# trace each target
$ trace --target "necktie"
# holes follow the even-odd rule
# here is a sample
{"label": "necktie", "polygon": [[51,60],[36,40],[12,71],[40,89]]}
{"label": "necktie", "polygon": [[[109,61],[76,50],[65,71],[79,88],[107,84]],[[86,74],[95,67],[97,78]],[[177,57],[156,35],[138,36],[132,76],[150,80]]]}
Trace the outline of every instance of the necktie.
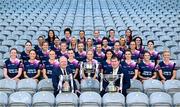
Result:
{"label": "necktie", "polygon": [[63,71],[64,75],[67,75],[66,71],[64,69]]}

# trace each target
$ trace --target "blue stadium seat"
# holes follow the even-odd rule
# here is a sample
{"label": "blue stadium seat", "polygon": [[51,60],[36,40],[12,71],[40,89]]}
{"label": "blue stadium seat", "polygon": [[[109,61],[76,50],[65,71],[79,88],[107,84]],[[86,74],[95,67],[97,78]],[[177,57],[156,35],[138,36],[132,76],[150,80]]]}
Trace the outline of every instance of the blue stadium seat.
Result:
{"label": "blue stadium seat", "polygon": [[9,107],[26,107],[31,106],[32,100],[32,98],[30,94],[26,92],[16,92],[12,93],[9,97]]}
{"label": "blue stadium seat", "polygon": [[180,92],[178,92],[174,94],[173,97],[173,101],[174,107],[176,107],[180,106]]}
{"label": "blue stadium seat", "polygon": [[78,97],[76,94],[72,93],[59,93],[56,97],[56,106],[59,107],[68,107],[66,106],[74,107],[78,107],[78,100],[79,102]]}
{"label": "blue stadium seat", "polygon": [[8,103],[8,95],[4,92],[0,92],[0,106],[2,107],[6,107]]}
{"label": "blue stadium seat", "polygon": [[175,92],[180,92],[180,81],[178,80],[168,80],[166,81],[165,81],[164,85],[164,89],[167,93],[172,94],[177,93]]}
{"label": "blue stadium seat", "polygon": [[124,107],[125,105],[125,98],[123,94],[119,93],[106,93],[103,97],[102,99],[103,107],[112,107],[113,105],[113,107],[117,106],[120,107]]}
{"label": "blue stadium seat", "polygon": [[53,92],[53,88],[52,81],[51,79],[42,79],[44,80],[40,80],[38,84],[38,91],[48,91]]}
{"label": "blue stadium seat", "polygon": [[1,79],[0,82],[0,91],[5,92],[8,94],[13,93],[16,89],[16,81],[11,79]]}
{"label": "blue stadium seat", "polygon": [[142,81],[131,79],[131,85],[129,89],[127,89],[127,93],[134,92],[142,92],[143,90],[143,86],[141,82]]}

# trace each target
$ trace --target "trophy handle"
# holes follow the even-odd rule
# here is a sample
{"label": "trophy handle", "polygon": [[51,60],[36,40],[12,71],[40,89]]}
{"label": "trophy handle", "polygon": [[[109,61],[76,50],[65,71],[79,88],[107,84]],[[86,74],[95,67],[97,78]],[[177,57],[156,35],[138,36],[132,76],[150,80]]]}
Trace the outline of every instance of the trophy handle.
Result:
{"label": "trophy handle", "polygon": [[98,62],[96,62],[96,66],[95,73],[96,77],[98,77],[98,70],[99,66]]}
{"label": "trophy handle", "polygon": [[82,79],[83,75],[82,77],[83,73],[83,62],[80,62],[80,79]]}
{"label": "trophy handle", "polygon": [[100,73],[100,91],[104,90],[103,89],[103,73]]}
{"label": "trophy handle", "polygon": [[62,92],[62,88],[63,76],[61,75],[60,74],[59,79],[58,88],[60,94]]}
{"label": "trophy handle", "polygon": [[71,84],[72,94],[74,91],[73,77],[72,74],[70,74],[70,78]]}
{"label": "trophy handle", "polygon": [[123,85],[123,78],[124,74],[122,72],[120,75],[120,81],[119,88],[121,89],[121,93],[122,93]]}

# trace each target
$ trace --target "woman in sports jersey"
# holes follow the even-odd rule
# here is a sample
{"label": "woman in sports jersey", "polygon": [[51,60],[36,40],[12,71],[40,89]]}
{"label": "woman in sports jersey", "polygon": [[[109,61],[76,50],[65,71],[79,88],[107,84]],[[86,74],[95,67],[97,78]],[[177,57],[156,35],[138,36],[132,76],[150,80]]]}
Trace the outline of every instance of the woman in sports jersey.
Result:
{"label": "woman in sports jersey", "polygon": [[147,51],[145,51],[143,57],[144,57],[142,61],[138,64],[139,71],[139,75],[138,75],[141,81],[143,82],[145,80],[152,79],[156,79],[157,76],[156,67],[155,63],[151,62],[150,57],[150,53]]}
{"label": "woman in sports jersey", "polygon": [[131,59],[138,63],[140,62],[140,55],[141,57],[140,50],[139,52],[136,48],[136,44],[135,41],[131,41],[130,44],[130,50],[132,54],[131,57]]}
{"label": "woman in sports jersey", "polygon": [[161,81],[163,82],[167,80],[174,80],[176,77],[176,63],[170,60],[170,52],[167,50],[166,49],[163,53],[163,61],[162,61],[159,63],[157,68],[158,70]]}
{"label": "woman in sports jersey", "polygon": [[52,77],[52,72],[53,74],[52,69],[53,71],[54,67],[58,67],[59,65],[58,59],[57,61],[56,58],[56,54],[54,50],[50,50],[49,55],[49,60],[43,63],[43,71],[42,69],[43,78],[47,79]]}
{"label": "woman in sports jersey", "polygon": [[120,63],[121,65],[121,70],[124,72],[128,72],[128,73],[130,77],[130,79],[137,79],[138,75],[138,68],[137,63],[133,60],[131,58],[132,54],[130,50],[126,50],[125,53],[125,60]]}
{"label": "woman in sports jersey", "polygon": [[24,62],[28,61],[29,59],[29,53],[32,48],[32,43],[29,41],[28,40],[25,44],[25,50],[22,52],[21,53],[20,59]]}
{"label": "woman in sports jersey", "polygon": [[19,80],[21,76],[22,72],[22,70],[23,66],[21,61],[17,58],[17,49],[16,48],[12,48],[10,51],[10,58],[6,60],[4,65],[3,68],[3,73],[5,78],[8,79]]}
{"label": "woman in sports jersey", "polygon": [[120,45],[119,41],[116,41],[114,44],[114,46],[113,51],[117,57],[120,61],[123,59],[123,53],[120,49]]}
{"label": "woman in sports jersey", "polygon": [[49,46],[48,42],[43,42],[42,50],[39,50],[37,54],[38,54],[38,56],[39,60],[43,63],[47,61],[49,58]]}
{"label": "woman in sports jersey", "polygon": [[25,62],[24,65],[24,70],[23,75],[24,73],[24,78],[31,78],[37,81],[38,82],[40,76],[40,72],[42,69],[42,65],[39,60],[36,59],[36,55],[37,55],[35,51],[36,50],[31,50],[29,56],[30,57],[29,61]]}

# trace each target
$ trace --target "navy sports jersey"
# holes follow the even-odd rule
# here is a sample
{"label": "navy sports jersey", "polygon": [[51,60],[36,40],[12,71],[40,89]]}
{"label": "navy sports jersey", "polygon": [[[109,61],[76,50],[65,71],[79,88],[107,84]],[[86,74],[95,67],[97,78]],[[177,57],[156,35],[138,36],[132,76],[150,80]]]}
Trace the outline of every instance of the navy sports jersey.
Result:
{"label": "navy sports jersey", "polygon": [[22,52],[21,53],[20,58],[23,62],[27,62],[29,59],[29,55],[24,51]]}
{"label": "navy sports jersey", "polygon": [[40,48],[39,45],[35,45],[34,48],[36,52],[36,53],[42,50],[41,46]]}
{"label": "navy sports jersey", "polygon": [[124,47],[120,46],[120,49],[124,54],[125,52],[127,48],[128,47]]}
{"label": "navy sports jersey", "polygon": [[155,63],[151,62],[148,64],[147,64],[143,61],[141,61],[138,65],[138,66],[140,73],[143,77],[147,77],[151,78],[153,75],[155,71]]}
{"label": "navy sports jersey", "polygon": [[82,39],[78,39],[77,42],[78,43],[83,43],[84,45],[84,49],[86,45],[86,38]]}
{"label": "navy sports jersey", "polygon": [[57,53],[57,58],[61,58],[59,57],[64,56],[67,58],[68,58],[68,54],[67,51],[63,53],[60,51],[58,52]]}
{"label": "navy sports jersey", "polygon": [[102,39],[100,38],[94,38],[92,39],[93,41],[93,45],[96,46],[97,44],[101,44],[102,43]]}
{"label": "navy sports jersey", "polygon": [[87,60],[86,59],[86,51],[84,51],[80,53],[79,52],[75,52],[75,60],[76,58],[79,62]]}
{"label": "navy sports jersey", "polygon": [[63,38],[62,37],[61,42],[66,42],[66,43],[68,47],[71,41],[71,37],[69,38]]}
{"label": "navy sports jersey", "polygon": [[50,48],[52,49],[50,50],[54,50],[56,54],[57,55],[60,51],[60,47],[56,47],[54,46]]}
{"label": "navy sports jersey", "polygon": [[156,63],[157,60],[160,60],[160,54],[159,53],[155,51],[151,52],[149,50],[150,54],[151,57],[150,58],[151,61]]}
{"label": "navy sports jersey", "polygon": [[119,50],[117,51],[114,50],[114,52],[117,57],[120,61],[123,59],[123,52]]}
{"label": "navy sports jersey", "polygon": [[94,54],[94,59],[95,59],[100,63],[102,63],[103,59],[104,61],[105,55],[102,51],[100,54],[95,51]]}
{"label": "navy sports jersey", "polygon": [[138,49],[136,50],[140,51],[140,54],[144,54],[145,48],[146,47],[142,46]]}
{"label": "navy sports jersey", "polygon": [[171,78],[173,75],[173,70],[176,70],[176,66],[175,68],[176,65],[177,64],[171,61],[170,60],[169,64],[166,64],[162,61],[161,61],[158,66],[157,69],[158,70],[162,70],[163,75],[166,79],[167,80],[171,79]]}
{"label": "navy sports jersey", "polygon": [[75,73],[77,68],[78,70],[79,68],[79,63],[75,58],[72,62],[68,61],[68,66],[73,72],[73,76]]}
{"label": "navy sports jersey", "polygon": [[48,62],[49,56],[49,49],[47,52],[43,53],[42,51],[38,51],[38,53],[37,54],[42,63],[46,62],[47,60]]}
{"label": "navy sports jersey", "polygon": [[23,68],[23,66],[20,60],[19,59],[15,59],[15,61],[13,62],[9,60],[11,59],[7,59],[5,62],[4,66],[2,67],[7,69],[7,74],[10,78],[14,78],[18,73],[18,69],[21,68]]}
{"label": "navy sports jersey", "polygon": [[128,72],[128,73],[130,77],[131,80],[134,76],[135,74],[135,69],[138,69],[137,63],[136,62],[132,60],[128,65],[125,61],[122,61],[121,63],[121,67],[120,67],[123,72]]}
{"label": "navy sports jersey", "polygon": [[138,62],[139,59],[141,55],[140,56],[140,51],[136,50],[133,52],[132,53],[131,59],[135,61],[136,62]]}
{"label": "navy sports jersey", "polygon": [[30,78],[31,78],[37,75],[38,71],[38,70],[42,69],[42,63],[41,65],[40,61],[36,60],[32,63],[30,62],[29,61],[24,63],[24,71],[25,71],[27,76]]}
{"label": "navy sports jersey", "polygon": [[103,70],[104,75],[105,74],[108,74],[113,70],[112,67],[111,63],[107,63],[106,60],[102,62],[101,66]]}
{"label": "navy sports jersey", "polygon": [[48,42],[50,50],[52,47],[54,47],[54,41],[50,41],[47,39],[45,40]]}
{"label": "navy sports jersey", "polygon": [[43,68],[46,70],[46,74],[48,78],[51,78],[52,76],[52,72],[53,74],[52,70],[55,68],[53,67],[59,67],[59,63],[56,59],[53,63],[51,63],[48,61],[43,63]]}
{"label": "navy sports jersey", "polygon": [[102,52],[104,52],[105,54],[106,50],[108,50],[112,48],[109,46],[106,47],[108,48],[103,48],[102,46]]}
{"label": "navy sports jersey", "polygon": [[113,47],[115,42],[116,42],[116,41],[115,37],[114,39],[109,38],[108,45],[108,46]]}

